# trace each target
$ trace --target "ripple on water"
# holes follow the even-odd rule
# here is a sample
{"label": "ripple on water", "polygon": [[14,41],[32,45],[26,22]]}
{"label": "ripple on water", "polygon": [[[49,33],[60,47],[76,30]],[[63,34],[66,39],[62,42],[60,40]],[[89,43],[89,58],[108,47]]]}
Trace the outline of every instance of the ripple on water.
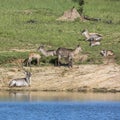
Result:
{"label": "ripple on water", "polygon": [[94,101],[88,101],[84,102],[78,101],[40,101],[38,102],[0,102],[0,120],[120,120],[120,113],[119,115],[120,107],[120,102],[112,102]]}

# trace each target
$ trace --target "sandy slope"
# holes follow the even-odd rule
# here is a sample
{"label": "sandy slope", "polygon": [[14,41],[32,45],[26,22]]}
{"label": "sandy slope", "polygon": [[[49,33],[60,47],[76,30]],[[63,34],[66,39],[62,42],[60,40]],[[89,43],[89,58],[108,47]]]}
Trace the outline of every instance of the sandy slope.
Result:
{"label": "sandy slope", "polygon": [[[0,86],[1,90],[34,90],[55,91],[91,91],[108,92],[106,91],[113,92],[120,92],[120,66],[114,64],[110,64],[108,65],[79,65],[72,67],[74,68],[60,67],[49,66],[41,67],[32,67],[32,82],[31,87],[13,88],[9,88],[8,85],[8,81],[13,78],[23,77],[24,76],[23,71],[19,70],[16,68],[0,68],[1,77],[0,79],[1,84]],[[25,68],[28,69],[30,68]]]}

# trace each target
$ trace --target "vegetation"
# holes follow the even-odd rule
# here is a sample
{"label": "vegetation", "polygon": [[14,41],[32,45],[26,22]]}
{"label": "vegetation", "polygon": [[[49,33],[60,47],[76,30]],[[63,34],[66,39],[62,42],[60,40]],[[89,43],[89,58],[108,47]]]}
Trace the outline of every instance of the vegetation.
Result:
{"label": "vegetation", "polygon": [[[56,49],[62,46],[62,47],[75,48],[76,44],[80,44],[83,49],[83,53],[89,53],[90,57],[89,61],[94,60],[94,63],[100,63],[101,56],[99,55],[101,49],[110,49],[114,51],[116,55],[116,62],[120,65],[120,21],[119,16],[120,10],[119,8],[120,4],[120,0],[84,0],[84,9],[83,14],[95,18],[101,18],[101,21],[97,22],[89,21],[84,22],[77,19],[76,21],[72,22],[66,22],[56,21],[57,18],[62,15],[64,11],[72,8],[73,6],[78,9],[80,5],[72,0],[34,0],[36,1],[30,0],[18,0],[20,1],[12,0],[0,0],[0,37],[0,64],[7,63],[13,59],[26,58],[28,53],[29,52],[10,52],[14,49],[22,49],[26,50],[35,51],[40,44],[46,45],[47,49]],[[85,38],[81,35],[81,31],[86,28],[91,32],[97,32],[103,35],[104,38],[101,42],[101,46],[94,47],[90,47],[88,43],[83,39]],[[109,24],[108,20],[113,21]]]}
{"label": "vegetation", "polygon": [[81,16],[83,12],[83,10],[84,0],[73,0],[74,2],[78,2],[79,6],[78,11]]}

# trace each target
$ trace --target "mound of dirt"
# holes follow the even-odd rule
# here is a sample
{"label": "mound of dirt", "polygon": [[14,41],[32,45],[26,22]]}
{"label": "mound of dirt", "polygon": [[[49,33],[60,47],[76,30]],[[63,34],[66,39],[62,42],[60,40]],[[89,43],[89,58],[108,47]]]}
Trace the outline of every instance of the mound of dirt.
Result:
{"label": "mound of dirt", "polygon": [[73,21],[78,18],[82,19],[81,18],[81,17],[77,10],[73,7],[72,9],[65,11],[63,15],[56,20],[63,21]]}

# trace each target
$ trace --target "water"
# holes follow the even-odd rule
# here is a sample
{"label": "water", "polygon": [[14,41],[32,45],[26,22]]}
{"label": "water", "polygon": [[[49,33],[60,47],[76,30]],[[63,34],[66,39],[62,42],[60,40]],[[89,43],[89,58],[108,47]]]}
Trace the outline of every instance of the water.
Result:
{"label": "water", "polygon": [[52,93],[38,93],[40,92],[34,93],[25,93],[16,92],[14,93],[1,93],[0,96],[0,120],[120,120],[120,94],[105,94],[79,93]]}

